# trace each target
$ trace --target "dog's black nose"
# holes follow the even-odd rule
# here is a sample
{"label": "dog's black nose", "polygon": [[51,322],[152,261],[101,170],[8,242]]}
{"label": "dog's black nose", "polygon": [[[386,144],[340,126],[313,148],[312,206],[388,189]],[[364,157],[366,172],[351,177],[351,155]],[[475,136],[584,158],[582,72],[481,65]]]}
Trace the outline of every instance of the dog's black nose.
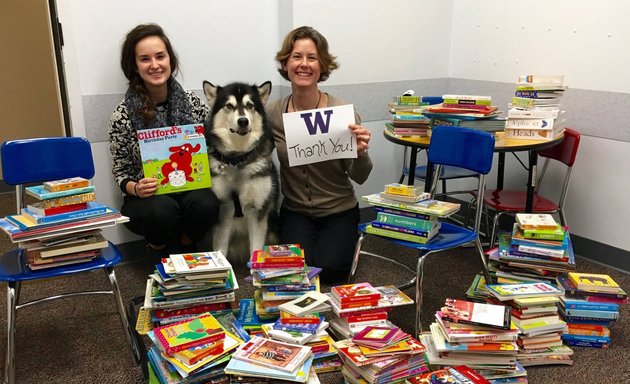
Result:
{"label": "dog's black nose", "polygon": [[243,128],[248,126],[249,122],[249,121],[247,117],[241,117],[239,118],[238,118],[237,122],[239,126],[239,127],[243,127]]}

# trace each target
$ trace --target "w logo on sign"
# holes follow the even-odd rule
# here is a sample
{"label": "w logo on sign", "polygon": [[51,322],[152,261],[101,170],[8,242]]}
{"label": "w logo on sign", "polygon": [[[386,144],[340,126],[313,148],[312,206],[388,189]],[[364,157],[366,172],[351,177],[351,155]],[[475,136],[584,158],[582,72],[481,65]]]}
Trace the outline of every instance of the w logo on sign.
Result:
{"label": "w logo on sign", "polygon": [[312,112],[300,114],[300,116],[303,120],[310,135],[316,135],[318,126],[322,134],[326,134],[329,130],[330,118],[333,113],[333,110],[327,110],[322,113],[326,115],[326,119],[325,123],[321,112],[315,112],[314,120],[311,118],[313,114]]}

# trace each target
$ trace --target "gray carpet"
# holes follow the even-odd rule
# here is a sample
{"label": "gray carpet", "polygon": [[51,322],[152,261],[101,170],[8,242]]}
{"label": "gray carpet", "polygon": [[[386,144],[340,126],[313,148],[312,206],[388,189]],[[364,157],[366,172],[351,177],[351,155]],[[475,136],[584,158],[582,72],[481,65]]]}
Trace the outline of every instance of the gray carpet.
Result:
{"label": "gray carpet", "polygon": [[[122,332],[113,300],[106,296],[68,298],[25,308],[18,312],[17,327],[16,380],[21,383],[142,383],[142,375],[139,367],[134,366]],[[630,368],[628,362],[630,355],[630,310],[628,305],[622,307],[620,319],[612,327],[612,345],[610,349],[575,348],[574,366],[545,366],[528,368],[529,383],[630,383]],[[433,313],[441,306],[446,297],[465,298],[465,291],[479,269],[478,261],[471,248],[441,253],[428,259],[425,265],[425,278],[424,327],[428,327]],[[50,280],[29,282],[23,285],[22,298],[26,300],[55,292],[64,292],[86,288],[107,288],[108,284],[104,273],[98,272]],[[147,275],[152,269],[150,262],[142,257],[141,252],[129,247],[125,259],[142,259],[125,263],[115,268],[124,300],[128,302],[131,298],[143,294]],[[359,267],[358,281],[370,281],[373,285],[396,284],[407,280],[410,276],[397,267],[366,256]],[[395,256],[400,260],[411,265],[415,262],[414,253],[404,249],[394,249],[380,238],[368,238],[364,244],[366,250]],[[630,275],[579,258],[578,271],[609,274],[623,287],[630,290]],[[410,333],[413,328],[413,306],[396,308],[389,318]],[[252,297],[252,286],[242,280],[249,272],[242,265],[235,268],[241,287],[237,294],[238,298]],[[14,201],[11,194],[0,194],[0,216],[12,212]],[[322,384],[343,383],[340,373],[320,374]],[[0,325],[6,326],[6,298],[0,301]],[[0,234],[0,253],[13,246],[4,234]],[[0,342],[0,357],[4,363],[5,342]],[[327,292],[330,287],[323,284],[322,291]]]}

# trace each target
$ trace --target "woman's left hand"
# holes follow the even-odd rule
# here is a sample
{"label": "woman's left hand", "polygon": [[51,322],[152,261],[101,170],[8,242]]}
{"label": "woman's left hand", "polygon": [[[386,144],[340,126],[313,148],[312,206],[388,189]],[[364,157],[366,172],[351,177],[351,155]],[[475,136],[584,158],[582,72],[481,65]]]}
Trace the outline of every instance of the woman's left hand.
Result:
{"label": "woman's left hand", "polygon": [[350,124],[349,127],[351,129],[352,133],[356,135],[357,143],[357,154],[359,158],[364,157],[368,152],[371,135],[370,131],[366,128],[360,125],[354,124]]}

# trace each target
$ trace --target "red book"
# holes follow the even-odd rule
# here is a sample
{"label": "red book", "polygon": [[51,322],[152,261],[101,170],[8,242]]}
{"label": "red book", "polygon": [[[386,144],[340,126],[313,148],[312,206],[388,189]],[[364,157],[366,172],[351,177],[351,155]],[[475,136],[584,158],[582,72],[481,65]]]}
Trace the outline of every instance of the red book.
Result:
{"label": "red book", "polygon": [[67,205],[51,207],[47,208],[43,206],[37,205],[39,204],[29,205],[27,207],[30,211],[39,215],[46,216],[54,215],[64,213],[76,211],[88,208],[88,202],[83,202],[81,203]]}
{"label": "red book", "polygon": [[[331,288],[331,293],[338,303],[339,302],[342,309],[349,308],[353,306],[347,306],[352,303],[360,303],[364,305],[355,305],[354,307],[357,307],[370,305],[376,305],[381,298],[381,293],[377,290],[368,282],[335,286]],[[374,304],[370,303],[375,302]]]}
{"label": "red book", "polygon": [[348,324],[379,320],[385,320],[389,317],[387,312],[377,312],[375,313],[368,313],[348,316],[345,320]]}
{"label": "red book", "polygon": [[226,309],[230,307],[229,303],[213,303],[209,304],[198,305],[191,307],[176,309],[160,309],[156,310],[154,314],[158,319],[162,319],[176,316],[189,315],[200,314],[205,312],[218,311]]}
{"label": "red book", "polygon": [[261,250],[255,250],[252,256],[250,269],[254,269],[277,268],[299,268],[305,265],[303,256],[285,256],[269,257],[265,257],[265,252]]}

